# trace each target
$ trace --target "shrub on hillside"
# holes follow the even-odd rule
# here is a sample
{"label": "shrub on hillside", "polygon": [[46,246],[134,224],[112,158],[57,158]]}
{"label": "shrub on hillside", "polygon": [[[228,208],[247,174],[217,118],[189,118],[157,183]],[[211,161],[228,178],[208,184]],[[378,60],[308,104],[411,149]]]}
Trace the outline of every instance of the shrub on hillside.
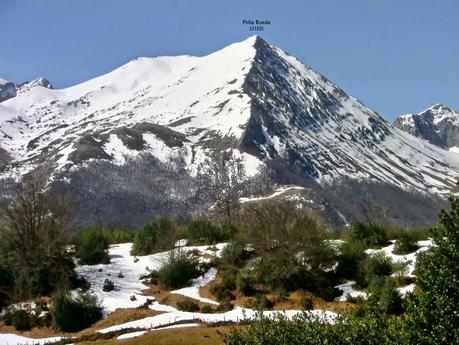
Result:
{"label": "shrub on hillside", "polygon": [[397,255],[403,255],[411,253],[417,250],[418,249],[417,240],[417,236],[413,231],[407,232],[409,231],[405,231],[399,234],[399,236],[395,243],[393,252]]}
{"label": "shrub on hillside", "polygon": [[185,299],[176,303],[177,307],[178,310],[188,312],[196,312],[200,311],[200,309],[199,305],[189,298],[187,298]]}
{"label": "shrub on hillside", "polygon": [[232,241],[224,248],[221,254],[219,262],[219,266],[226,267],[237,267],[241,265],[247,258],[248,254],[243,243],[235,241]]}
{"label": "shrub on hillside", "polygon": [[342,245],[340,249],[340,253],[337,259],[338,265],[336,269],[336,272],[339,277],[347,279],[355,279],[359,272],[359,268],[362,262],[367,256],[364,251],[365,246],[361,242],[351,241],[347,241]]}
{"label": "shrub on hillside", "polygon": [[14,309],[12,310],[7,310],[2,317],[2,319],[7,326],[11,325],[14,326],[16,330],[21,331],[25,331],[29,330],[35,326],[35,319],[31,312],[21,309]]}
{"label": "shrub on hillside", "polygon": [[114,282],[113,281],[109,279],[105,279],[103,286],[103,291],[105,292],[109,292],[114,290],[115,286]]}
{"label": "shrub on hillside", "polygon": [[233,293],[227,288],[222,284],[216,283],[212,283],[209,289],[210,293],[215,296],[218,301],[222,303],[228,302],[234,299],[235,297]]}
{"label": "shrub on hillside", "polygon": [[171,250],[168,254],[166,260],[161,268],[157,272],[157,280],[160,284],[169,289],[178,289],[189,285],[192,279],[200,275],[200,271],[197,269],[198,263],[196,259],[188,257],[185,252],[175,249],[177,250]]}
{"label": "shrub on hillside", "polygon": [[96,297],[88,294],[80,294],[74,297],[69,292],[60,292],[54,297],[53,306],[51,309],[52,322],[54,327],[62,331],[71,332],[75,332],[88,327],[102,318],[102,306]]}
{"label": "shrub on hillside", "polygon": [[394,273],[394,265],[390,257],[388,257],[383,253],[367,256],[361,265],[360,270],[359,281],[357,281],[357,284],[365,288],[375,276],[388,276]]}
{"label": "shrub on hillside", "polygon": [[253,294],[255,291],[255,282],[250,271],[251,270],[241,270],[238,274],[236,280],[236,285],[241,294],[245,296],[249,296]]}
{"label": "shrub on hillside", "polygon": [[383,226],[375,224],[369,224],[361,222],[357,222],[350,227],[349,234],[349,240],[354,241],[360,242],[367,247],[377,247],[386,245],[388,242],[388,238],[386,229]]}
{"label": "shrub on hillside", "polygon": [[136,233],[134,239],[132,251],[134,255],[146,255],[172,248],[173,246],[177,228],[175,224],[167,217],[161,217],[154,222],[143,225]]}
{"label": "shrub on hillside", "polygon": [[229,234],[223,231],[222,227],[216,225],[205,219],[198,219],[192,221],[187,228],[187,237],[192,240],[202,243],[209,244],[220,242],[229,239]]}
{"label": "shrub on hillside", "polygon": [[404,310],[403,305],[403,301],[401,296],[396,289],[396,281],[391,277],[374,276],[369,285],[370,296],[368,300],[368,304],[371,311],[377,314],[390,315],[400,315]]}
{"label": "shrub on hillside", "polygon": [[109,245],[109,236],[107,231],[98,227],[89,227],[80,231],[75,238],[75,251],[80,260],[80,264],[93,265],[102,263],[104,264],[109,263],[108,249]]}

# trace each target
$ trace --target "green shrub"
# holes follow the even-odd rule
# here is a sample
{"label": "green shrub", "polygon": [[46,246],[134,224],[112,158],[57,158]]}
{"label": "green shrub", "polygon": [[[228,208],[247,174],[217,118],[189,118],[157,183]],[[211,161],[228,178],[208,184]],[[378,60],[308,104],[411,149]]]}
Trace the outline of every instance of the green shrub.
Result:
{"label": "green shrub", "polygon": [[354,241],[360,242],[367,247],[377,247],[386,245],[388,242],[388,238],[387,233],[385,228],[379,225],[368,224],[361,222],[357,222],[351,226],[349,234],[349,240]]}
{"label": "green shrub", "polygon": [[256,345],[260,344],[273,345],[321,345],[325,344],[332,345],[382,345],[403,344],[404,330],[401,319],[391,318],[382,320],[367,316],[361,318],[353,317],[338,317],[334,323],[325,322],[319,317],[305,313],[297,316],[290,320],[279,314],[276,318],[259,315],[255,321],[251,322],[248,327],[235,328],[223,337],[226,345]]}
{"label": "green shrub", "polygon": [[190,258],[186,255],[186,253],[179,250],[173,250],[168,253],[166,261],[162,267],[157,272],[157,279],[160,284],[169,289],[178,289],[189,285],[192,279],[198,277],[201,272],[197,269],[198,263],[196,259]]}
{"label": "green shrub", "polygon": [[200,311],[200,309],[199,305],[189,298],[187,298],[185,299],[177,302],[177,309],[181,311],[192,312],[196,312]]}
{"label": "green shrub", "polygon": [[231,302],[227,301],[227,302],[220,303],[215,310],[216,312],[220,313],[224,313],[228,311],[233,310],[234,308],[233,304]]}
{"label": "green shrub", "polygon": [[236,287],[237,271],[233,269],[229,269],[227,270],[221,271],[220,275],[221,279],[221,283],[224,288],[229,290],[233,290],[237,288]]}
{"label": "green shrub", "polygon": [[16,330],[21,331],[25,331],[29,330],[35,326],[35,319],[33,315],[28,311],[21,309],[16,309],[12,310],[7,310],[2,317],[3,321],[4,321],[5,325],[9,326],[10,325],[14,326]]}
{"label": "green shrub", "polygon": [[336,270],[337,276],[343,278],[352,280],[359,279],[355,277],[359,274],[359,268],[362,262],[367,256],[364,251],[365,246],[361,242],[353,241],[347,241],[341,246],[339,254],[337,260],[338,265]]}
{"label": "green shrub", "polygon": [[369,285],[370,296],[368,300],[368,303],[372,311],[376,312],[377,314],[392,315],[400,315],[403,311],[403,302],[402,298],[396,289],[396,281],[391,277],[374,276]]}
{"label": "green shrub", "polygon": [[405,231],[404,230],[399,236],[395,243],[393,253],[399,255],[403,255],[411,253],[417,250],[418,248],[417,241],[417,237],[414,233],[414,231],[409,232]]}
{"label": "green shrub", "polygon": [[142,226],[136,233],[134,239],[132,251],[133,255],[146,255],[169,249],[173,246],[177,228],[175,224],[169,219],[166,217],[161,217],[153,222]]}
{"label": "green shrub", "polygon": [[109,263],[108,249],[109,245],[109,236],[107,231],[98,227],[89,227],[80,231],[75,238],[75,248],[76,254],[80,259],[81,264],[93,265],[102,263],[104,264]]}
{"label": "green shrub", "polygon": [[114,290],[115,286],[114,282],[113,281],[109,279],[105,279],[103,286],[103,291],[105,292],[109,292]]}
{"label": "green shrub", "polygon": [[219,261],[219,265],[223,267],[238,267],[247,259],[248,255],[247,251],[245,249],[245,245],[240,242],[230,242],[223,250]]}
{"label": "green shrub", "polygon": [[67,292],[60,292],[54,297],[52,309],[50,310],[54,327],[62,331],[71,332],[75,332],[88,327],[102,318],[102,307],[97,298],[86,293],[75,297]]}
{"label": "green shrub", "polygon": [[209,291],[210,293],[215,296],[218,301],[224,303],[224,302],[228,302],[234,299],[235,297],[231,291],[221,284],[215,283],[214,283],[210,286]]}
{"label": "green shrub", "polygon": [[201,243],[209,244],[214,243],[220,242],[228,239],[229,237],[228,233],[225,233],[222,228],[218,226],[213,224],[209,221],[205,219],[198,219],[192,221],[187,228],[187,237],[191,240]]}
{"label": "green shrub", "polygon": [[236,284],[237,288],[240,292],[242,295],[247,296],[253,295],[255,291],[254,284],[255,282],[249,270],[243,270],[238,273],[236,280]]}
{"label": "green shrub", "polygon": [[257,294],[254,298],[250,298],[247,302],[247,307],[257,310],[270,310],[274,305],[274,303],[264,294]]}
{"label": "green shrub", "polygon": [[332,302],[333,301],[343,293],[338,289],[332,286],[319,286],[314,292],[316,296],[328,302]]}
{"label": "green shrub", "polygon": [[209,314],[214,312],[213,308],[209,305],[203,305],[200,310],[201,313]]}
{"label": "green shrub", "polygon": [[394,265],[390,257],[388,257],[383,253],[379,253],[374,255],[368,255],[362,263],[360,269],[361,273],[359,277],[361,279],[357,281],[357,284],[362,287],[366,287],[375,276],[388,276],[394,273]]}
{"label": "green shrub", "polygon": [[109,242],[111,244],[115,244],[133,242],[134,238],[135,238],[135,234],[133,231],[121,230],[114,230],[112,231],[107,231]]}

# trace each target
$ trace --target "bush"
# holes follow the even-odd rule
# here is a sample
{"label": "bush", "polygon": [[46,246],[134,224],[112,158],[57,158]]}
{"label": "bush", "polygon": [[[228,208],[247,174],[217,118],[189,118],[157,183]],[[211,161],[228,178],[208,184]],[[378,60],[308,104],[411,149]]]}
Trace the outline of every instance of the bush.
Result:
{"label": "bush", "polygon": [[178,289],[189,285],[192,278],[193,279],[200,275],[200,272],[197,268],[198,264],[197,260],[187,257],[186,253],[179,250],[173,250],[168,253],[167,260],[161,268],[157,272],[157,279],[160,284],[169,289]]}
{"label": "bush", "polygon": [[270,299],[269,300],[265,294],[257,294],[254,298],[250,298],[247,302],[247,306],[252,309],[259,310],[270,310],[274,305],[274,304]]}
{"label": "bush", "polygon": [[323,287],[319,287],[314,291],[317,297],[321,298],[327,302],[331,302],[333,301],[343,293],[338,289],[332,286],[325,286]]}
{"label": "bush", "polygon": [[238,242],[230,242],[223,250],[219,262],[220,266],[225,267],[237,267],[241,265],[247,258],[248,254],[245,250],[245,244]]}
{"label": "bush", "polygon": [[208,314],[213,313],[213,308],[209,305],[205,305],[201,307],[200,312],[203,313],[204,313]]}
{"label": "bush", "polygon": [[360,287],[366,287],[375,276],[387,276],[391,275],[394,271],[394,265],[390,257],[388,257],[383,253],[368,256],[362,263],[360,269],[360,274],[359,278],[362,278],[356,282]]}
{"label": "bush", "polygon": [[21,309],[16,309],[14,310],[10,310],[6,311],[2,318],[6,326],[13,325],[17,331],[25,331],[29,330],[35,326],[34,317],[31,313],[25,310]]}
{"label": "bush", "polygon": [[102,307],[97,298],[86,293],[73,297],[67,292],[60,292],[54,297],[53,304],[50,312],[52,317],[54,327],[62,331],[71,332],[76,332],[88,327],[102,318]]}
{"label": "bush", "polygon": [[251,272],[247,270],[243,270],[238,273],[236,280],[236,285],[241,294],[245,296],[249,296],[253,294],[255,290],[254,285],[254,280],[251,275]]}
{"label": "bush", "polygon": [[375,276],[369,284],[369,288],[370,296],[368,300],[368,304],[373,312],[376,312],[379,316],[379,314],[388,315],[400,315],[403,311],[403,302],[402,298],[396,289],[396,284],[395,280],[391,277],[387,277]]}
{"label": "bush", "polygon": [[411,253],[417,250],[418,248],[416,237],[417,237],[415,233],[413,232],[409,232],[405,231],[399,234],[399,236],[395,243],[393,253],[399,255],[403,255]]}
{"label": "bush", "polygon": [[357,222],[351,226],[349,236],[349,240],[360,242],[367,247],[377,247],[387,245],[388,241],[387,233],[385,228],[379,225],[369,224],[361,222]]}
{"label": "bush", "polygon": [[145,225],[138,230],[135,235],[132,251],[134,255],[148,255],[160,251],[169,249],[173,246],[176,233],[176,226],[171,220],[166,217],[161,217],[153,222]]}
{"label": "bush", "polygon": [[351,241],[347,241],[342,245],[340,249],[340,253],[337,260],[338,264],[336,271],[337,276],[342,278],[355,280],[359,272],[359,268],[362,262],[367,256],[364,251],[364,246],[361,242]]}
{"label": "bush", "polygon": [[199,305],[189,298],[187,298],[185,299],[177,302],[177,309],[181,311],[192,312],[198,312],[200,309]]}
{"label": "bush", "polygon": [[107,231],[108,238],[110,244],[114,244],[123,243],[133,242],[134,238],[135,238],[135,234],[133,231],[121,230],[115,230],[111,231]]}
{"label": "bush", "polygon": [[114,282],[113,281],[109,279],[105,279],[103,286],[103,291],[105,292],[109,292],[114,290],[115,286]]}
{"label": "bush", "polygon": [[300,305],[302,310],[309,310],[313,309],[313,302],[311,298],[306,296],[304,297],[302,297],[300,301]]}
{"label": "bush", "polygon": [[193,221],[188,225],[187,230],[187,236],[190,240],[199,241],[197,242],[208,244],[220,242],[228,239],[229,238],[228,234],[223,231],[221,227],[213,224],[209,221],[204,219],[198,219]]}
{"label": "bush", "polygon": [[80,259],[80,264],[93,265],[102,263],[104,264],[109,263],[108,249],[109,245],[109,236],[107,231],[98,227],[89,227],[80,231],[75,238],[75,248],[76,254]]}
{"label": "bush", "polygon": [[215,283],[214,283],[210,286],[209,291],[210,293],[215,296],[218,301],[224,303],[224,302],[228,302],[234,299],[235,297],[231,291],[221,284]]}

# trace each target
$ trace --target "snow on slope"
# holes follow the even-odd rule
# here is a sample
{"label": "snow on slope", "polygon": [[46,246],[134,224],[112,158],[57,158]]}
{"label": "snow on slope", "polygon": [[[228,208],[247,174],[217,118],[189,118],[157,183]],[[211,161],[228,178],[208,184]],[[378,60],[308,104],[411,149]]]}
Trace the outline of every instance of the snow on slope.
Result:
{"label": "snow on slope", "polygon": [[[174,125],[174,129],[189,135],[189,139],[196,140],[204,134],[200,131],[214,131],[223,136],[241,136],[242,127],[249,117],[250,102],[248,97],[241,92],[244,74],[248,72],[251,60],[255,53],[254,49],[249,49],[253,42],[253,38],[242,43],[229,46],[222,50],[204,57],[179,56],[174,57],[138,58],[107,74],[69,88],[60,90],[52,90],[40,87],[26,91],[0,105],[0,146],[7,148],[8,152],[18,161],[25,161],[37,156],[50,145],[63,154],[68,153],[76,138],[99,131],[103,132],[116,127],[133,125],[145,121],[163,125],[167,125],[183,119],[183,124]],[[122,147],[118,153],[113,150],[109,153],[118,160],[124,152]]]}
{"label": "snow on slope", "polygon": [[[147,298],[152,299],[152,297],[143,295],[142,291],[147,288],[140,279],[143,275],[147,274],[149,270],[155,270],[161,268],[167,257],[167,252],[160,253],[146,256],[137,256],[135,257],[131,255],[132,243],[124,243],[122,244],[112,245],[109,250],[110,260],[110,264],[89,265],[77,266],[76,272],[85,278],[91,285],[90,292],[101,300],[106,315],[114,311],[118,308],[135,308],[145,303]],[[194,280],[191,287],[181,290],[174,291],[174,293],[180,294],[194,298],[200,299],[208,303],[219,304],[213,301],[205,299],[199,296],[199,287],[205,285],[216,276],[216,269],[212,269],[205,276]],[[222,243],[216,246],[217,252],[210,251],[207,246],[195,246],[183,247],[180,249],[185,251],[198,250],[201,254],[215,255],[219,255],[226,244]],[[162,305],[155,301],[150,307],[152,310],[170,312],[176,309],[168,306]],[[109,279],[113,281],[115,285],[115,290],[108,292],[102,291],[105,279]],[[136,297],[134,301],[130,300],[132,296]]]}

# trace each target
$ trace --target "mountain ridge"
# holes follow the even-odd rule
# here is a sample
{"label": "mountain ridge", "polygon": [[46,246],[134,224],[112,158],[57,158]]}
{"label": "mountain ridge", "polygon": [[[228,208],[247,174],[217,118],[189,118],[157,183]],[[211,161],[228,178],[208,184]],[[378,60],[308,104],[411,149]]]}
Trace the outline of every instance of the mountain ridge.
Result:
{"label": "mountain ridge", "polygon": [[[375,112],[347,94],[336,85],[295,58],[257,36],[247,39],[205,56],[197,57],[187,55],[135,59],[111,72],[65,89],[56,90],[35,86],[0,104],[0,144],[2,177],[20,180],[45,163],[52,165],[52,180],[62,189],[78,195],[86,202],[112,204],[108,198],[135,201],[142,211],[158,214],[180,208],[199,209],[211,202],[211,196],[199,181],[203,175],[209,175],[210,163],[219,155],[242,161],[247,179],[253,179],[265,169],[274,170],[273,184],[296,184],[307,188],[315,196],[317,209],[338,209],[330,187],[348,179],[361,183],[382,183],[400,188],[408,193],[413,190],[421,193],[447,195],[455,185],[459,156],[412,137],[393,127]],[[147,178],[154,179],[150,191],[141,190],[133,183],[142,184]],[[160,188],[161,201],[168,200],[169,206],[161,206],[154,193]],[[255,184],[245,193],[260,193]],[[119,183],[119,190],[112,190],[113,184],[108,177]],[[92,194],[96,188],[103,196],[98,200]],[[177,191],[177,179],[182,179],[183,186]],[[166,185],[175,191],[167,194]],[[143,209],[149,204],[150,212]],[[135,165],[139,172],[132,172]],[[348,211],[351,217],[356,211]],[[163,186],[158,185],[161,177]]]}

